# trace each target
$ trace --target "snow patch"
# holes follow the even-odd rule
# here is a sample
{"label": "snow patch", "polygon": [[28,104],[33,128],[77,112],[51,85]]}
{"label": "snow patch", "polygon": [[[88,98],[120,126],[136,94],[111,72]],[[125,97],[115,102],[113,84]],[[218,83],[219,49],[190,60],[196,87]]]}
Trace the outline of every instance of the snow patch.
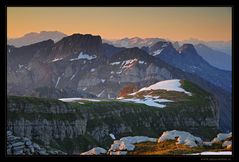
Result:
{"label": "snow patch", "polygon": [[95,72],[95,69],[94,68],[89,71],[94,72]]}
{"label": "snow patch", "polygon": [[166,107],[166,105],[162,104],[158,104],[161,102],[173,102],[173,101],[165,99],[159,99],[147,98],[147,97],[143,99],[135,98],[126,99],[122,98],[119,97],[118,99],[122,100],[120,101],[131,102],[143,104],[150,106],[162,108]]}
{"label": "snow patch", "polygon": [[112,139],[115,140],[116,139],[114,135],[114,134],[111,133],[109,134]]}
{"label": "snow patch", "polygon": [[121,74],[122,72],[123,71],[120,71],[116,72],[116,74]]}
{"label": "snow patch", "polygon": [[[186,91],[182,88],[181,87],[180,88],[181,84],[179,79],[175,79],[171,80],[167,80],[158,82],[155,84],[151,85],[151,86],[140,89],[138,92],[152,90],[158,90],[160,89],[170,91],[174,91],[183,92],[189,95],[190,97],[191,95],[191,93]],[[136,93],[132,93],[133,95],[137,93],[136,91]]]}
{"label": "snow patch", "polygon": [[103,94],[105,90],[102,91],[96,96],[99,97]]}
{"label": "snow patch", "polygon": [[19,64],[18,67],[20,69],[25,65],[23,65]]}
{"label": "snow patch", "polygon": [[86,53],[80,52],[80,53],[77,58],[71,59],[69,60],[72,61],[83,59],[91,60],[97,58],[97,56],[95,55],[92,56]]}
{"label": "snow patch", "polygon": [[142,61],[139,61],[139,64],[144,64],[146,62]]}
{"label": "snow patch", "polygon": [[136,58],[135,59],[127,60],[122,62],[121,67],[123,69],[127,69],[131,68],[134,64],[134,63],[138,61]]}
{"label": "snow patch", "polygon": [[62,58],[56,58],[51,61],[54,62],[64,59]]}
{"label": "snow patch", "polygon": [[105,79],[101,79],[101,81],[103,84],[106,80]]}
{"label": "snow patch", "polygon": [[153,56],[159,55],[164,49],[159,49],[153,52]]}
{"label": "snow patch", "polygon": [[110,65],[118,65],[122,62],[112,62],[114,63],[110,63]]}
{"label": "snow patch", "polygon": [[99,102],[102,100],[93,99],[85,98],[61,98],[57,100],[60,100],[64,102],[71,102],[84,101],[85,100],[86,101]]}
{"label": "snow patch", "polygon": [[62,77],[58,77],[55,87],[56,88],[61,78]]}

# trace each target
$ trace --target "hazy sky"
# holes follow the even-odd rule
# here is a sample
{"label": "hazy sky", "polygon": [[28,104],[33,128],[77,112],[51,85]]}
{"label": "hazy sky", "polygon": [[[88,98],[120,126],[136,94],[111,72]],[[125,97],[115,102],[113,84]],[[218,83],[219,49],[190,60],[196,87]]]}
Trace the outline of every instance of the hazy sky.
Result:
{"label": "hazy sky", "polygon": [[104,38],[113,39],[128,37],[134,37],[136,36],[144,38],[149,37],[158,37],[167,38],[173,40],[183,40],[191,38],[197,38],[203,40],[231,40],[232,31],[231,8],[229,7],[60,7],[7,7],[7,32],[9,38],[20,37],[29,32],[50,31],[60,31],[68,35],[76,33],[100,35]]}

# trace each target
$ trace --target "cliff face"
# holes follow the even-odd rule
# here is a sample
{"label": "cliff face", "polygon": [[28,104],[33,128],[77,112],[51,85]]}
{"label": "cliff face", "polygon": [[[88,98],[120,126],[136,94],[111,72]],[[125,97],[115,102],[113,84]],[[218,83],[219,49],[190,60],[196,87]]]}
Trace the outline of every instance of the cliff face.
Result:
{"label": "cliff face", "polygon": [[84,104],[74,103],[65,103],[58,100],[50,99],[43,99],[31,97],[19,97],[9,96],[7,100],[7,124],[8,130],[12,131],[15,135],[22,137],[26,137],[44,146],[54,147],[70,154],[77,154],[90,149],[96,146],[107,148],[113,141],[109,134],[114,134],[116,139],[124,136],[133,135],[142,135],[154,137],[158,137],[162,132],[170,129],[185,130],[193,133],[205,139],[208,139],[212,137],[217,133],[218,125],[218,114],[214,99],[212,97],[205,94],[200,95],[206,97],[199,102],[193,100],[189,102],[183,102],[179,104],[174,104],[170,105],[166,108],[160,109],[141,104],[121,102],[115,100],[96,102],[85,102]]}

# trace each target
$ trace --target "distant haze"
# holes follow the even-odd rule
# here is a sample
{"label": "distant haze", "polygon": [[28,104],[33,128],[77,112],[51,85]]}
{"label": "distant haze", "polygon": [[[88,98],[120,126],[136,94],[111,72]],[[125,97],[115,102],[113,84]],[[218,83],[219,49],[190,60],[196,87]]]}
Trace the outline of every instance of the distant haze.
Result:
{"label": "distant haze", "polygon": [[148,38],[153,37],[164,38],[172,40],[185,40],[193,37],[201,40],[208,41],[216,40],[225,41],[231,40],[232,16],[231,7],[7,7],[7,31],[8,38],[12,38],[21,37],[25,34],[30,32],[51,31],[60,31],[68,35],[75,33],[80,33],[84,34],[89,33],[95,35],[99,35],[107,39],[118,39],[126,37],[133,37],[137,36],[143,38]]}

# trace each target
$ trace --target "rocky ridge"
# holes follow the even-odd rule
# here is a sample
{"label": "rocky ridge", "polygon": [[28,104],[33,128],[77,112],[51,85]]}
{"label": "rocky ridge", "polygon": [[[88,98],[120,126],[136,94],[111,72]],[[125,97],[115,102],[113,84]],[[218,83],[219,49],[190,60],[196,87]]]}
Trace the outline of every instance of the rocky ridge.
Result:
{"label": "rocky ridge", "polygon": [[60,150],[54,149],[50,147],[41,147],[36,143],[32,142],[29,138],[25,137],[22,137],[14,136],[11,131],[7,131],[7,155],[66,155],[68,154]]}

